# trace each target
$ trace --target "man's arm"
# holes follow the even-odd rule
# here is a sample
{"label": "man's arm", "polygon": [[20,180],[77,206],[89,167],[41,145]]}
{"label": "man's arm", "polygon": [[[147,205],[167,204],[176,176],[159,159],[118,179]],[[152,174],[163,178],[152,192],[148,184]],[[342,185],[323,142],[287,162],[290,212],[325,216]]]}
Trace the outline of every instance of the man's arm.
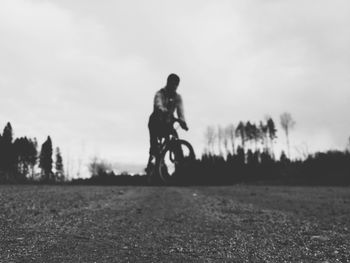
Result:
{"label": "man's arm", "polygon": [[166,112],[167,110],[165,106],[164,107],[163,96],[159,90],[155,95],[154,100],[154,107],[162,112]]}
{"label": "man's arm", "polygon": [[184,114],[184,110],[183,101],[181,95],[178,95],[176,109],[177,115],[180,120],[181,120],[180,124],[183,129],[188,130],[188,129]]}

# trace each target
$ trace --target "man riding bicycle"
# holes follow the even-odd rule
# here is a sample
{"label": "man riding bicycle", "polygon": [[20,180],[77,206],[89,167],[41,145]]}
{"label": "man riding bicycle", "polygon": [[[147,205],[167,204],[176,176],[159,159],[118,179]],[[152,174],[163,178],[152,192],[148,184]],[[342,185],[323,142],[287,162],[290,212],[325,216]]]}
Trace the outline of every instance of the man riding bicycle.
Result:
{"label": "man riding bicycle", "polygon": [[180,79],[176,74],[170,74],[167,79],[167,83],[165,87],[161,89],[155,94],[154,101],[154,108],[152,113],[149,118],[148,126],[150,135],[150,146],[149,155],[150,153],[148,164],[146,170],[148,173],[153,161],[159,153],[159,148],[158,139],[163,138],[169,135],[173,130],[173,122],[175,110],[179,121],[180,127],[187,131],[188,129],[185,119],[184,115],[183,102],[181,96],[176,92],[179,85]]}

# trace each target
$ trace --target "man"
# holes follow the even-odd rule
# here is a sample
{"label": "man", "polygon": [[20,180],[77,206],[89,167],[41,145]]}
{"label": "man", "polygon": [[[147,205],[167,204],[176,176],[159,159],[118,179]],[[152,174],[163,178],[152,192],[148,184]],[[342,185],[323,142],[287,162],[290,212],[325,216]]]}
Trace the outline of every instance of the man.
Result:
{"label": "man", "polygon": [[176,74],[170,74],[167,79],[166,86],[158,91],[155,95],[154,100],[154,108],[149,120],[148,126],[150,134],[150,148],[149,153],[150,155],[146,171],[150,168],[152,161],[158,153],[158,139],[167,136],[172,130],[173,121],[175,110],[181,127],[182,128],[187,131],[188,129],[185,119],[184,114],[183,104],[181,96],[177,93],[177,89],[179,85],[180,79]]}

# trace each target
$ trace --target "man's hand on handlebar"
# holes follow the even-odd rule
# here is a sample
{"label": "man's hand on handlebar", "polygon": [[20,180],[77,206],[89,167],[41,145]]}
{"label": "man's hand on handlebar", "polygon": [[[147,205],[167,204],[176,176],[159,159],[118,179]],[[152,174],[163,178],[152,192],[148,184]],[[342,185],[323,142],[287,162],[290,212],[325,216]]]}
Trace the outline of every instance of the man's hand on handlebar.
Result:
{"label": "man's hand on handlebar", "polygon": [[173,118],[173,122],[178,122],[181,128],[187,131],[189,130],[189,129],[186,122],[182,120],[177,118]]}
{"label": "man's hand on handlebar", "polygon": [[179,123],[182,129],[186,130],[187,132],[189,129],[186,122],[182,121],[179,122]]}

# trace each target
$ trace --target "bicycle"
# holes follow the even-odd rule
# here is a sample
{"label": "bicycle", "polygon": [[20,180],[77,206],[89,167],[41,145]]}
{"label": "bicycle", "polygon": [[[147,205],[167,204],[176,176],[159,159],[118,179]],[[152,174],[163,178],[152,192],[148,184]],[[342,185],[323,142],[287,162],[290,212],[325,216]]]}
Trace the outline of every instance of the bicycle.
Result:
{"label": "bicycle", "polygon": [[174,118],[172,122],[172,131],[166,136],[162,138],[158,138],[159,152],[155,157],[156,157],[155,165],[148,174],[148,183],[151,184],[160,180],[163,183],[167,185],[172,184],[177,182],[180,177],[184,175],[194,161],[195,159],[195,154],[192,145],[187,141],[179,138],[176,128],[174,128],[174,125],[177,121],[180,125],[181,121],[182,120]]}

